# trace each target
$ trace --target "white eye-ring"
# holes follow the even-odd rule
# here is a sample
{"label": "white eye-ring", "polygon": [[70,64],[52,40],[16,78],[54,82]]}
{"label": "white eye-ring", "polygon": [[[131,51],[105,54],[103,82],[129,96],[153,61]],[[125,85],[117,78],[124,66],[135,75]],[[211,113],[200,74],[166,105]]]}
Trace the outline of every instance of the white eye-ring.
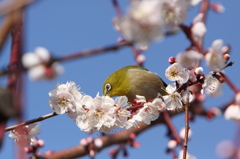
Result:
{"label": "white eye-ring", "polygon": [[111,86],[108,82],[105,86],[105,88],[107,91],[111,90]]}

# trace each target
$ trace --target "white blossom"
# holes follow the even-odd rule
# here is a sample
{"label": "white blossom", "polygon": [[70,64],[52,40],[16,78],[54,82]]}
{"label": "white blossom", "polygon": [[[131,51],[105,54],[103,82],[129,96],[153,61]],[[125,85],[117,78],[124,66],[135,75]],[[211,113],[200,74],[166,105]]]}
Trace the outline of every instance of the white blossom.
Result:
{"label": "white blossom", "polygon": [[223,43],[223,41],[219,39],[217,40],[216,40],[212,43],[212,47],[210,48],[208,53],[205,56],[206,62],[209,68],[213,71],[220,71],[225,65],[224,58],[223,60],[223,55],[221,50]]}
{"label": "white blossom", "polygon": [[191,69],[198,66],[199,63],[203,56],[199,53],[193,50],[188,50],[190,51],[185,51],[178,53],[176,57],[177,63],[179,63],[184,67],[190,69]]}
{"label": "white blossom", "polygon": [[126,105],[128,101],[128,100],[126,96],[120,96],[115,99],[115,123],[114,125],[119,128],[124,128],[126,126],[128,118],[132,115],[131,114],[129,110],[128,111]]}
{"label": "white blossom", "polygon": [[136,44],[140,47],[147,47],[153,40],[157,40],[163,37],[162,26],[160,25],[142,25],[140,24],[136,21],[128,17],[125,17],[121,16],[123,17],[118,17],[113,20],[113,23],[118,31],[122,33],[126,39],[128,41],[132,42]]}
{"label": "white blossom", "polygon": [[203,73],[203,68],[202,67],[198,67],[195,69],[195,73],[198,75],[202,75]]}
{"label": "white blossom", "polygon": [[211,96],[215,96],[213,97],[219,96],[222,92],[222,85],[219,81],[218,79],[213,76],[213,72],[210,72],[206,77],[205,81],[204,79],[204,84],[202,86],[203,90],[202,88],[202,93],[204,92]]}
{"label": "white blossom", "polygon": [[30,78],[33,80],[39,80],[52,79],[63,73],[64,71],[63,67],[57,62],[55,62],[50,65],[49,64],[51,57],[50,52],[45,48],[41,47],[37,47],[34,52],[25,53],[22,58],[22,63],[24,67],[28,69],[28,73]]}
{"label": "white blossom", "polygon": [[80,103],[82,98],[82,94],[79,91],[80,88],[77,87],[75,82],[66,82],[68,83],[59,85],[54,89],[49,92],[50,99],[49,100],[49,104],[52,109],[58,114],[68,113],[69,117],[73,118],[76,117],[76,105]]}
{"label": "white blossom", "polygon": [[78,106],[77,109],[77,117],[75,119],[76,125],[83,131],[87,132],[94,131],[94,126],[90,125],[90,122],[91,120],[89,116],[91,111],[89,110],[94,109],[95,105],[94,107],[93,99],[92,97],[88,95],[84,95],[81,102],[81,106]]}
{"label": "white blossom", "polygon": [[186,69],[183,68],[181,64],[177,63],[175,63],[171,65],[166,69],[165,74],[165,76],[171,81],[176,81],[180,84],[183,84],[187,82],[189,78],[189,75]]}
{"label": "white blossom", "polygon": [[231,104],[233,105],[228,106],[224,114],[225,119],[230,120],[232,120],[236,122],[240,123],[240,105],[236,104]]}
{"label": "white blossom", "polygon": [[166,92],[167,90],[168,95],[163,96],[164,100],[166,104],[167,110],[174,110],[176,108],[182,108],[183,104],[182,103],[182,98],[180,93],[174,91],[176,91],[176,86],[174,82],[173,84],[171,84],[166,87]]}
{"label": "white blossom", "polygon": [[126,127],[124,128],[129,129],[133,127],[138,127],[138,125],[141,121],[138,120],[137,117],[138,119],[137,115],[132,115],[128,120],[126,124]]}
{"label": "white blossom", "polygon": [[191,93],[186,93],[189,91],[185,90],[182,90],[181,93],[177,92],[176,89],[176,84],[174,83],[172,84],[171,84],[166,87],[166,91],[168,94],[169,95],[164,95],[163,98],[166,104],[167,110],[175,110],[173,109],[177,108],[181,109],[183,106],[183,102],[184,104],[187,100],[187,97],[190,103],[193,99],[193,97]]}
{"label": "white blossom", "polygon": [[41,123],[34,123],[32,124],[24,126],[20,131],[20,127],[19,129],[15,129],[10,132],[9,137],[14,139],[15,142],[21,146],[26,146],[35,145],[37,143],[37,139],[36,135],[40,134],[41,133],[41,129],[39,128],[40,124]]}
{"label": "white blossom", "polygon": [[187,0],[164,0],[162,6],[161,10],[162,10],[164,25],[165,28],[171,32],[174,32],[178,30],[178,26],[184,22],[186,20],[187,16],[187,12],[189,5],[189,1]]}
{"label": "white blossom", "polygon": [[145,102],[143,108],[140,109],[137,115],[137,120],[140,121],[141,121],[149,125],[151,122],[152,121],[156,120],[159,116],[158,107],[159,106],[150,102],[146,102],[146,104]]}
{"label": "white blossom", "polygon": [[162,25],[161,6],[162,2],[154,0],[155,1],[134,1],[133,0],[132,5],[128,10],[128,15],[126,16],[118,17],[113,20],[113,22],[117,30],[122,33],[127,40],[136,43],[139,47],[144,47],[148,46],[151,41],[159,39],[163,36]]}

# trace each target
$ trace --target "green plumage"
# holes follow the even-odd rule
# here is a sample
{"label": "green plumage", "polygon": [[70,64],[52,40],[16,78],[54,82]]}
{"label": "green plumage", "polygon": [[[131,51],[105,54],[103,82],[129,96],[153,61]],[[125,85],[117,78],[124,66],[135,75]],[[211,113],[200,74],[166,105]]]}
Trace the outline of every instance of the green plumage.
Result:
{"label": "green plumage", "polygon": [[[111,97],[116,96],[127,96],[129,102],[133,102],[133,101],[136,97],[136,95],[140,95],[144,96],[148,100],[156,98],[158,93],[162,94],[160,95],[166,95],[165,90],[166,84],[159,76],[152,72],[151,72],[144,68],[139,66],[126,66],[116,71],[109,76],[105,81],[103,87],[103,93]],[[109,85],[110,83],[110,87],[108,87]]]}

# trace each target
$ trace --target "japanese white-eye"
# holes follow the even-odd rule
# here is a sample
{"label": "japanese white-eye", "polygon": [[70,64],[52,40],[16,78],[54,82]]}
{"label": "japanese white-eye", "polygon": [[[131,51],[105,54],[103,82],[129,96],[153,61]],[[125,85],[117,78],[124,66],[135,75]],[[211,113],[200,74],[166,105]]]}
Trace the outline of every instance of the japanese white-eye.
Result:
{"label": "japanese white-eye", "polygon": [[151,72],[144,68],[139,66],[126,66],[112,73],[105,81],[103,87],[103,94],[111,97],[118,96],[127,96],[129,102],[133,102],[136,97],[136,95],[140,95],[145,97],[147,101],[151,99],[153,99],[157,97],[159,92],[162,95],[166,95],[165,88],[167,85],[159,76],[152,72]]}

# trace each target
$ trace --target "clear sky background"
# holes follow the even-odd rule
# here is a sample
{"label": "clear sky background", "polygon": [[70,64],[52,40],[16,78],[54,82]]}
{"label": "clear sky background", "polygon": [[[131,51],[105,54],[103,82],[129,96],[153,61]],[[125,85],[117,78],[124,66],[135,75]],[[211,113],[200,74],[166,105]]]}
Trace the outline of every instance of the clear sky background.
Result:
{"label": "clear sky background", "polygon": [[[24,25],[24,52],[34,51],[36,47],[41,46],[46,48],[52,52],[54,56],[59,57],[68,53],[76,52],[82,50],[116,43],[120,34],[114,30],[111,21],[116,15],[115,11],[110,0],[45,0],[39,1],[27,7],[25,14]],[[24,103],[25,111],[25,121],[34,118],[53,112],[48,105],[48,92],[54,88],[58,83],[65,83],[68,81],[74,81],[81,87],[81,91],[93,97],[102,90],[102,85],[106,77],[113,72],[118,69],[125,66],[134,64],[135,63],[131,49],[127,47],[117,51],[61,63],[64,67],[65,71],[61,76],[51,81],[36,82],[31,80],[25,75],[25,86],[26,86]],[[231,58],[235,63],[233,66],[225,70],[227,74],[236,85],[239,86],[240,48],[240,1],[215,0],[212,2],[221,2],[224,6],[226,10],[223,14],[218,14],[212,11],[208,12],[207,21],[207,32],[204,40],[204,48],[210,47],[213,41],[217,39],[223,39],[225,44],[230,44],[232,48]],[[190,153],[200,159],[215,159],[219,158],[215,152],[216,145],[221,141],[227,139],[236,140],[236,132],[238,125],[231,121],[227,121],[221,116],[210,121],[202,117],[197,117],[195,121],[190,123],[193,134],[188,146]],[[65,113],[41,122],[42,133],[38,137],[46,142],[42,151],[53,150],[57,151],[78,145],[80,140],[88,135],[80,130],[72,120]],[[147,59],[144,66],[153,72],[155,72],[165,80],[168,84],[172,83],[165,78],[165,69],[169,66],[168,59],[170,56],[174,56],[179,52],[185,50],[189,43],[184,34],[180,32],[179,34],[166,38],[160,42],[151,44],[148,51],[144,53]],[[142,146],[138,149],[129,148],[129,159],[137,158],[139,159],[152,158],[171,159],[171,156],[165,153],[166,146],[168,141],[166,134],[167,130],[165,126],[161,125],[148,130],[136,138]],[[219,106],[233,97],[233,91],[226,85],[224,85],[224,92],[219,98],[212,98],[208,97],[205,102],[206,107]],[[7,159],[15,158],[13,140],[8,138],[8,133],[6,133],[3,148],[0,152],[0,159]],[[10,37],[0,56],[0,68],[7,66],[9,59]],[[184,116],[183,114],[172,119],[178,131],[184,126]],[[188,20],[184,23],[188,25],[199,10],[199,6],[189,10]],[[96,158],[111,158],[108,154],[109,148],[97,154]],[[119,0],[121,8],[125,12],[129,4],[128,0]],[[0,86],[6,86],[6,78],[0,78]],[[209,73],[203,61],[202,65],[206,68],[203,73]],[[8,125],[15,124],[11,120]],[[119,158],[123,158],[120,154]]]}

